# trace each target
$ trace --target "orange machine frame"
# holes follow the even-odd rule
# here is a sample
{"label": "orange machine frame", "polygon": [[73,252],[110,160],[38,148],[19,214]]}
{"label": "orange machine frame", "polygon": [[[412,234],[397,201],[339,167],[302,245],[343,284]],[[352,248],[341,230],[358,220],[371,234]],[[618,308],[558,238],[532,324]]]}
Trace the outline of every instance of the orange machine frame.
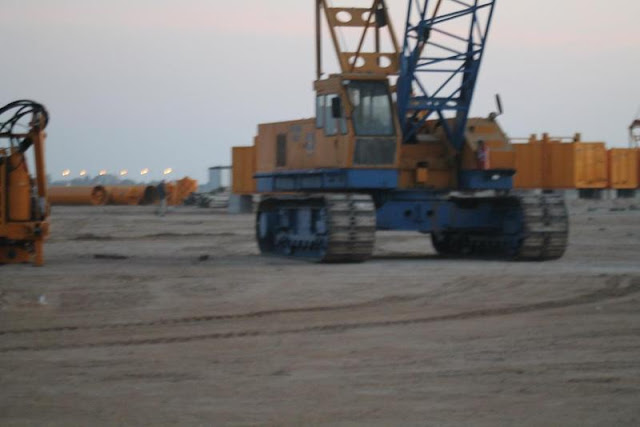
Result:
{"label": "orange machine frame", "polygon": [[[42,266],[44,262],[44,242],[48,236],[49,232],[47,197],[44,150],[46,136],[43,123],[36,123],[28,134],[0,134],[0,138],[7,138],[11,137],[31,140],[34,149],[35,167],[36,172],[35,187],[37,198],[37,204],[33,199],[34,182],[30,175],[28,197],[16,197],[18,184],[12,183],[9,177],[10,166],[15,167],[19,164],[27,174],[26,154],[14,148],[4,148],[0,150],[0,264],[33,262],[37,266]],[[14,219],[11,214],[17,210],[27,213],[27,218]]]}

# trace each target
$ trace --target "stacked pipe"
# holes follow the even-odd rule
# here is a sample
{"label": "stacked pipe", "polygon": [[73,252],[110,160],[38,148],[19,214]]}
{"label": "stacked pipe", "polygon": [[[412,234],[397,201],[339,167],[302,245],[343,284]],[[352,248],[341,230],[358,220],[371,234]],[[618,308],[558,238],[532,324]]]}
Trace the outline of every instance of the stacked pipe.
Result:
{"label": "stacked pipe", "polygon": [[93,187],[89,186],[59,187],[49,187],[47,196],[50,204],[55,205],[106,205],[109,201],[109,195],[107,189],[102,186],[97,186]]}
{"label": "stacked pipe", "polygon": [[[92,205],[96,206],[107,205],[149,205],[158,202],[158,195],[156,186],[146,185],[118,186],[99,186],[55,186],[49,187],[48,200],[51,205]],[[197,190],[197,181],[186,177],[180,180],[166,184],[167,199],[168,205],[181,205],[189,195]]]}
{"label": "stacked pipe", "polygon": [[109,186],[107,189],[109,196],[109,204],[116,205],[147,205],[155,203],[158,200],[156,187],[154,186],[136,185],[138,186]]}

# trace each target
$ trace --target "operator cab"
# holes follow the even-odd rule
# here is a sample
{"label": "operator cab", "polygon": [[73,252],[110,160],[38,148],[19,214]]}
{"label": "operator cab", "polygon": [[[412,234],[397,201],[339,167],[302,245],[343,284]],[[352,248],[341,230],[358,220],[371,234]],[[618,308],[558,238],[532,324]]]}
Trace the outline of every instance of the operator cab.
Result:
{"label": "operator cab", "polygon": [[316,128],[323,128],[325,138],[344,136],[348,138],[354,167],[390,167],[396,164],[399,135],[399,126],[393,106],[390,88],[386,76],[356,76],[332,75],[327,80],[316,81]]}

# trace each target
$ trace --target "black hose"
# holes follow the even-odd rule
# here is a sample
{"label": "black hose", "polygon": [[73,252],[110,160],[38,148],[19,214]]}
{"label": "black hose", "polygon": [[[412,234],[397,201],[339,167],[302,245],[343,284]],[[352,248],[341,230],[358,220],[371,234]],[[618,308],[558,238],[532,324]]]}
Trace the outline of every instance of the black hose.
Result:
{"label": "black hose", "polygon": [[33,122],[39,127],[42,122],[42,130],[46,127],[49,121],[49,115],[44,105],[30,100],[19,100],[8,104],[0,108],[0,118],[12,110],[16,110],[8,120],[0,120],[0,132],[5,132],[10,134],[14,133],[13,129],[22,118],[30,114],[33,116],[33,119],[37,119],[44,118],[41,123],[39,119]]}
{"label": "black hose", "polygon": [[[44,130],[48,124],[49,120],[49,115],[44,105],[30,100],[19,100],[10,103],[0,108],[0,133],[6,134],[10,140],[11,146],[19,145],[20,150],[25,151],[31,144],[31,140],[25,139],[18,143],[15,135],[22,132],[14,132],[15,128],[24,117],[31,115],[30,127],[31,125],[33,130]],[[9,116],[8,120],[2,120],[2,116]]]}

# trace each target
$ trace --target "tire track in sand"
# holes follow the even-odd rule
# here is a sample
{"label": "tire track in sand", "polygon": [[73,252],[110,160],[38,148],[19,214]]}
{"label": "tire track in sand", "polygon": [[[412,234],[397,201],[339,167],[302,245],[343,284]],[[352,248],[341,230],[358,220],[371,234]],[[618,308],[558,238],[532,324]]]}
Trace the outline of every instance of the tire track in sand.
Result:
{"label": "tire track in sand", "polygon": [[[608,280],[605,287],[592,292],[565,299],[544,301],[537,303],[507,307],[482,309],[444,315],[409,319],[346,323],[339,323],[268,331],[252,330],[169,337],[142,339],[119,340],[103,342],[75,343],[63,343],[47,345],[29,345],[0,348],[0,353],[77,349],[106,348],[115,347],[185,343],[198,341],[239,338],[279,336],[306,333],[338,333],[352,330],[396,326],[404,326],[448,321],[467,320],[480,318],[520,314],[596,303],[632,295],[640,292],[640,277],[614,276]],[[234,319],[270,315],[263,313],[284,312],[325,311],[334,310],[336,307],[317,307],[310,309],[275,310],[271,312],[261,312],[239,315],[217,316]],[[147,326],[149,322],[141,322],[137,326]],[[99,325],[107,327],[114,325]]]}

